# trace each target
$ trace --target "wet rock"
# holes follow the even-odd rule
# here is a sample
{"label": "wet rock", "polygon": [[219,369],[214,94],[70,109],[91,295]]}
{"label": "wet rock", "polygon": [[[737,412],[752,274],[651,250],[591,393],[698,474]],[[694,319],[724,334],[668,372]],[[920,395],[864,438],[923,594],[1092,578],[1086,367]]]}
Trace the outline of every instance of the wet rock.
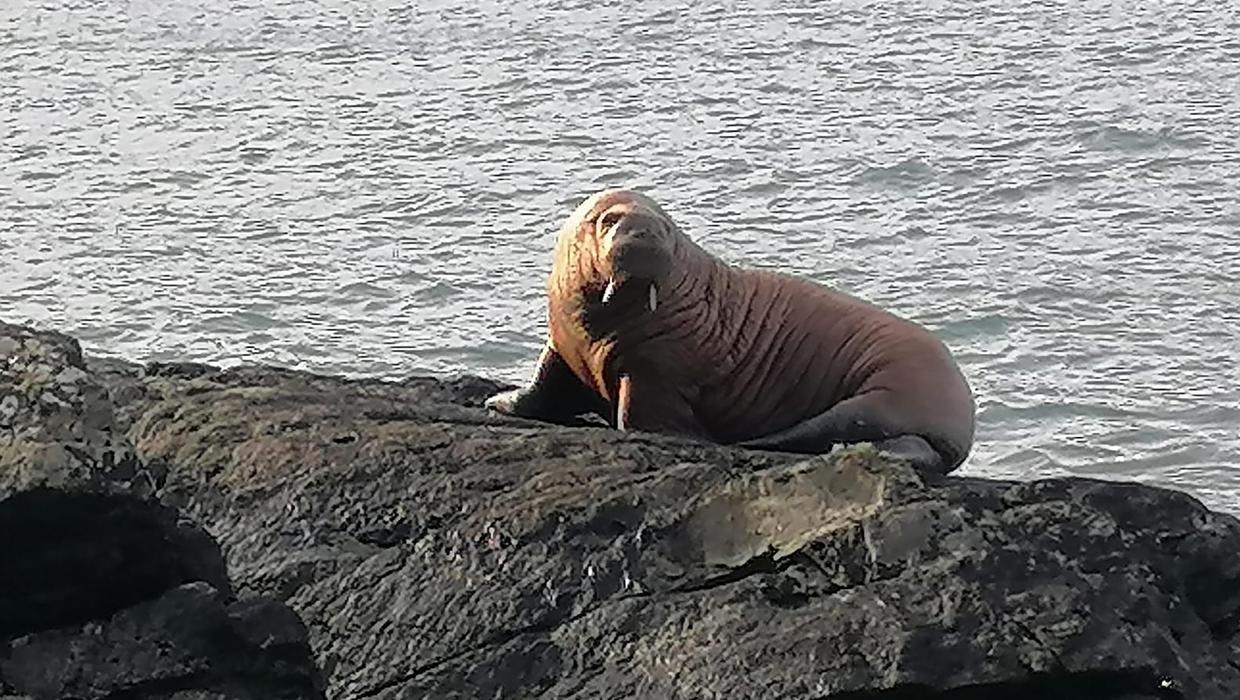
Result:
{"label": "wet rock", "polygon": [[286,601],[305,621],[332,698],[714,697],[881,698],[947,697],[1231,698],[1240,680],[1240,522],[1181,493],[1136,484],[1053,478],[1023,483],[951,477],[931,482],[862,446],[814,459],[727,449],[688,441],[588,427],[560,427],[489,415],[478,406],[498,385],[479,378],[355,381],[276,369],[162,365],[107,380],[114,395],[132,397],[121,406],[135,452],[148,464],[161,464],[160,496],[200,521],[220,540],[238,589]]}

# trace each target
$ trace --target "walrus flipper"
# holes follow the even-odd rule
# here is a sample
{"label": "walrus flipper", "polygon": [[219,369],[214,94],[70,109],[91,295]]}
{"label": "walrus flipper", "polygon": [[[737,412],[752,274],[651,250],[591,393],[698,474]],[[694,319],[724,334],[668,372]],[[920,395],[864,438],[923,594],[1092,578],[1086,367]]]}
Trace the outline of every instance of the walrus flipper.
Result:
{"label": "walrus flipper", "polygon": [[532,382],[526,386],[496,394],[485,401],[486,407],[499,413],[563,424],[579,424],[583,422],[576,418],[584,413],[601,413],[606,410],[603,401],[577,377],[559,353],[547,343],[540,353]]}
{"label": "walrus flipper", "polygon": [[924,438],[918,435],[906,434],[873,442],[876,448],[892,457],[905,461],[916,470],[923,473],[944,474],[950,470],[944,457]]}
{"label": "walrus flipper", "polygon": [[650,378],[635,381],[630,375],[623,375],[620,379],[616,409],[615,424],[620,431],[636,430],[691,438],[706,441],[713,440],[696,416],[688,398],[675,391],[669,391],[670,382],[657,381]]}
{"label": "walrus flipper", "polygon": [[735,445],[744,448],[807,454],[825,454],[836,445],[871,442],[880,450],[888,452],[891,456],[908,461],[913,468],[923,472],[942,473],[949,471],[947,460],[922,436],[905,432],[886,421],[883,406],[875,396],[862,394],[842,401],[822,413],[799,422],[783,430],[761,437],[739,442]]}

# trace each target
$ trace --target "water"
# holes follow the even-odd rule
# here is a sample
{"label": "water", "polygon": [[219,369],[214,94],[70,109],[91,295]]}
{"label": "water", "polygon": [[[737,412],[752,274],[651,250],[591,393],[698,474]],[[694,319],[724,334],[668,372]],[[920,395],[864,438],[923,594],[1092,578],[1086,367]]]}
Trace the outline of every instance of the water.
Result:
{"label": "water", "polygon": [[354,375],[470,371],[516,380],[528,374],[542,337],[542,289],[555,227],[581,197],[606,185],[647,189],[704,245],[727,259],[802,273],[873,300],[932,328],[955,350],[979,397],[979,442],[964,473],[1021,478],[1066,474],[1133,479],[1187,490],[1214,507],[1240,512],[1240,157],[1240,7],[1234,3],[1089,2],[659,2],[350,0],[5,0],[0,18],[0,317],[65,329],[95,352],[141,360],[260,361]]}

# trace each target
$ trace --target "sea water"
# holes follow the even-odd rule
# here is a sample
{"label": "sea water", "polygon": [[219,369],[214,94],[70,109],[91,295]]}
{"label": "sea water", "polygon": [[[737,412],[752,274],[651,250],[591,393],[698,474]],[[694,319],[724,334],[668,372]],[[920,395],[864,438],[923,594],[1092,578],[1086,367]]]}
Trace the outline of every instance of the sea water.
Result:
{"label": "sea water", "polygon": [[690,236],[730,262],[800,273],[877,303],[930,327],[953,349],[977,394],[977,447],[962,473],[1022,479],[1064,474],[1129,479],[1187,490],[1214,507],[1240,512],[1240,8],[1232,2],[865,2],[484,1],[371,0],[5,0],[0,18],[0,318],[61,329],[80,338],[89,352],[138,360],[264,362],[353,375],[473,372],[519,382],[528,374],[543,338],[544,283],[556,226],[582,197],[604,186],[639,187],[663,203]]}

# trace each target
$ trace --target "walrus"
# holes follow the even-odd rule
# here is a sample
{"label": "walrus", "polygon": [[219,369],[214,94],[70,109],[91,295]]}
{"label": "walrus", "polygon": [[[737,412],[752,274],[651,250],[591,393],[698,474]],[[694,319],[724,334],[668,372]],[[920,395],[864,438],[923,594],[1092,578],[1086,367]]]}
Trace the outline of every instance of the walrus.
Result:
{"label": "walrus", "polygon": [[945,345],[925,328],[860,299],[799,276],[730,265],[691,240],[653,199],[636,191],[609,188],[585,198],[560,227],[547,284],[547,337],[530,384],[489,397],[484,405],[501,413],[559,423],[596,412],[615,428],[678,435],[745,448],[808,454],[829,452],[836,445],[865,442],[909,460],[917,469],[944,474],[958,467],[972,449],[976,408],[970,387]]}

